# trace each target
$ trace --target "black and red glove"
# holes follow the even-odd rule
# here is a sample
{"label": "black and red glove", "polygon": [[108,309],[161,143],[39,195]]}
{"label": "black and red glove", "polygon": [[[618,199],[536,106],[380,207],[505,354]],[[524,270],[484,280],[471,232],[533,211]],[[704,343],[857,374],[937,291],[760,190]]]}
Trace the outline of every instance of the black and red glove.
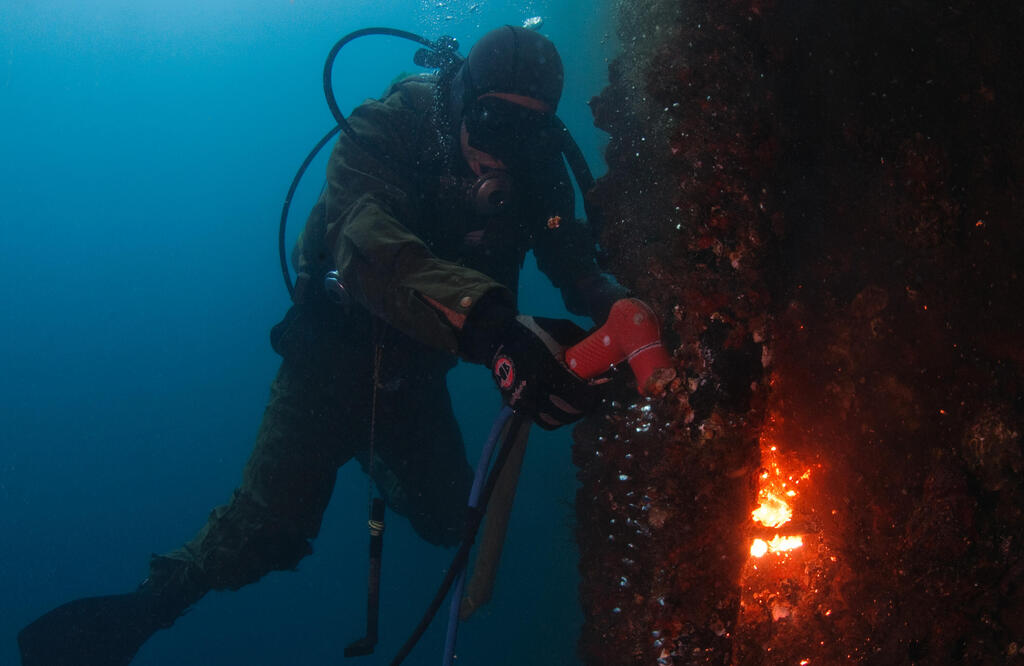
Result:
{"label": "black and red glove", "polygon": [[554,429],[573,422],[581,418],[599,404],[600,394],[596,384],[578,377],[564,364],[564,349],[584,339],[586,332],[571,321],[519,315],[506,326],[500,337],[489,364],[495,381],[507,405],[518,411],[531,415],[540,426],[546,429]]}
{"label": "black and red glove", "polygon": [[585,331],[571,321],[518,315],[505,303],[490,301],[473,313],[463,330],[462,351],[468,359],[488,366],[506,404],[521,413],[528,414],[544,429],[554,429],[580,419],[599,403],[601,395],[596,382],[582,379],[568,369],[563,359],[566,348],[581,341],[586,335]]}

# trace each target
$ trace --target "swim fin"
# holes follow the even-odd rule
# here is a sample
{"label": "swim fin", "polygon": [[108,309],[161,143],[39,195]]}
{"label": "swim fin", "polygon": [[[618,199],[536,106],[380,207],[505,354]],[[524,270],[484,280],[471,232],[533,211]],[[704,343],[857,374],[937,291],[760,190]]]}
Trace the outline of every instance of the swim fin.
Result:
{"label": "swim fin", "polygon": [[162,620],[155,608],[151,594],[135,593],[85,598],[67,603],[45,614],[21,630],[18,637],[23,666],[126,666],[146,640],[159,629],[170,624]]}

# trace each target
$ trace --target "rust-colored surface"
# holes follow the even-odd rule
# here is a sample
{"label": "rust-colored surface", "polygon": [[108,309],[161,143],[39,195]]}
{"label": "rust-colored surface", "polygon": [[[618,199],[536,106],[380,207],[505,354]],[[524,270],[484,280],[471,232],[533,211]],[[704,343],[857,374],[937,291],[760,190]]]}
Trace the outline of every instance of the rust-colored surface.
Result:
{"label": "rust-colored surface", "polygon": [[[579,651],[587,664],[790,663],[999,663],[1015,661],[1024,645],[1024,453],[1024,323],[1020,277],[1024,262],[1024,44],[1024,10],[1012,3],[842,2],[792,2],[628,2],[620,7],[620,37],[629,47],[610,69],[611,84],[593,103],[596,122],[613,136],[607,153],[610,170],[593,196],[607,218],[604,239],[612,272],[659,313],[681,377],[665,396],[649,403],[623,404],[577,428],[575,454],[581,478],[578,505],[585,624]],[[773,529],[752,521],[762,484],[780,482],[793,519]],[[788,552],[751,556],[751,543],[799,535],[804,544]]]}

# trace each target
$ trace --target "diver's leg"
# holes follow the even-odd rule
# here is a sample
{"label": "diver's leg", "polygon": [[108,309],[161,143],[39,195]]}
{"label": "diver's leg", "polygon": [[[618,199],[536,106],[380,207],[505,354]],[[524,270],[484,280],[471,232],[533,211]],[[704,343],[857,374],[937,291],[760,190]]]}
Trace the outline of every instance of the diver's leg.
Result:
{"label": "diver's leg", "polygon": [[467,460],[462,436],[453,412],[443,372],[428,378],[405,382],[395,390],[381,390],[378,397],[377,434],[379,456],[383,465],[374,475],[379,487],[393,510],[408,518],[419,535],[432,544],[450,546],[458,545],[463,535],[466,505],[472,481],[472,471]]}
{"label": "diver's leg", "polygon": [[125,666],[140,647],[157,630],[170,626],[185,609],[200,599],[209,589],[238,588],[275,569],[291,569],[311,550],[309,542],[318,534],[321,517],[331,494],[337,470],[366,440],[365,428],[370,382],[356,353],[348,373],[301,367],[285,361],[274,382],[254,451],[244,471],[243,481],[228,504],[213,511],[206,526],[184,548],[152,559],[149,576],[134,593],[80,599],[63,605],[34,621],[17,634],[23,666]]}
{"label": "diver's leg", "polygon": [[172,585],[185,580],[187,593],[182,600],[191,604],[209,589],[237,589],[274,570],[291,570],[312,551],[311,542],[319,532],[322,517],[332,493],[338,468],[366,443],[370,379],[355,371],[338,376],[284,362],[274,382],[254,449],[244,469],[242,482],[228,504],[213,509],[206,525],[183,548],[152,559],[148,585],[160,586],[169,577]]}

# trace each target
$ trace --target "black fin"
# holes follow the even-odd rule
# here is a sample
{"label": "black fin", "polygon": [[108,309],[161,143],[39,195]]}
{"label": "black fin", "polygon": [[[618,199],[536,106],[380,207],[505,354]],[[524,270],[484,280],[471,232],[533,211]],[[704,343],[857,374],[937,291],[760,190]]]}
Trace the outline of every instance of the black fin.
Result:
{"label": "black fin", "polygon": [[154,620],[150,604],[142,594],[127,594],[84,598],[67,603],[45,614],[21,630],[18,637],[23,666],[126,666],[146,640],[162,626]]}

